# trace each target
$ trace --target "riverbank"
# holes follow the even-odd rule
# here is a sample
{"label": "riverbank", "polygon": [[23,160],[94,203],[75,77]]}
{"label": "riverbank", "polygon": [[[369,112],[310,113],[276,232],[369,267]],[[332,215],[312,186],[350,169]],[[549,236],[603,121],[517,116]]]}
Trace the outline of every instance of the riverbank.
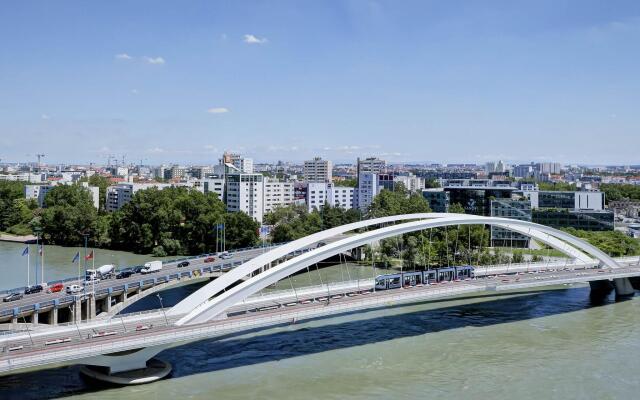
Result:
{"label": "riverbank", "polygon": [[32,243],[36,241],[36,236],[32,235],[28,235],[22,236],[8,234],[4,233],[0,233],[0,242],[26,243]]}

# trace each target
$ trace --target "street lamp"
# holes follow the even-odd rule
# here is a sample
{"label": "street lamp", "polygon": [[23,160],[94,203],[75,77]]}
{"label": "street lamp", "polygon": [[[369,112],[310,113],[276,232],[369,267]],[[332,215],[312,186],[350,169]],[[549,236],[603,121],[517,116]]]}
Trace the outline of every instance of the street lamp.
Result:
{"label": "street lamp", "polygon": [[168,327],[168,320],[166,314],[164,310],[162,298],[160,295],[161,294],[156,294],[156,296],[159,300],[161,307],[161,309],[163,313],[166,324]]}

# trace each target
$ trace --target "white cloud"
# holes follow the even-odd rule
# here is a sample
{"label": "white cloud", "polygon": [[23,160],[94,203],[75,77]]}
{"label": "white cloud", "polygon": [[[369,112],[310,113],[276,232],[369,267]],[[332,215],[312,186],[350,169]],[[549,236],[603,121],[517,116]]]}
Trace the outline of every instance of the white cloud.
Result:
{"label": "white cloud", "polygon": [[147,149],[146,153],[151,153],[155,154],[164,153],[165,151],[165,150],[159,147],[155,147],[153,148]]}
{"label": "white cloud", "polygon": [[243,41],[248,44],[263,44],[268,42],[267,38],[259,38],[252,34],[245,34],[244,37]]}
{"label": "white cloud", "polygon": [[140,92],[136,89],[131,89],[130,93],[134,95],[140,94],[138,93]]}
{"label": "white cloud", "polygon": [[41,117],[41,119],[45,120],[49,120],[51,117],[47,114],[42,114]]}
{"label": "white cloud", "polygon": [[214,114],[219,114],[228,113],[230,110],[228,108],[224,107],[216,107],[212,108],[210,108],[206,111],[209,113]]}
{"label": "white cloud", "polygon": [[132,58],[132,57],[125,53],[120,53],[115,56],[116,59],[127,60],[133,59]]}
{"label": "white cloud", "polygon": [[154,57],[156,58],[145,56],[144,58],[149,64],[153,64],[160,65],[165,64],[165,60],[161,57]]}

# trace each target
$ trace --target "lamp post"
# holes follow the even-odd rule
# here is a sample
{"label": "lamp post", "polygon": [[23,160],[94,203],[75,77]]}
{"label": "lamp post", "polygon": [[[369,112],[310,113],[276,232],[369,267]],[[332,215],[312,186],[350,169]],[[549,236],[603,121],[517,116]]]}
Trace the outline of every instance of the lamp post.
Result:
{"label": "lamp post", "polygon": [[161,309],[163,313],[166,325],[168,326],[168,320],[166,314],[164,310],[162,298],[160,295],[161,294],[156,294],[156,296],[159,300],[161,307]]}

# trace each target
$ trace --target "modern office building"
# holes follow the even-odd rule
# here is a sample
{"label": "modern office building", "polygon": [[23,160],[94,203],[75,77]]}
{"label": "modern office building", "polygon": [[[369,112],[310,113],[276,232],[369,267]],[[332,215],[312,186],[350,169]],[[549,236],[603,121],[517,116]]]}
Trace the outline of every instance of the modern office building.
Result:
{"label": "modern office building", "polygon": [[355,188],[351,187],[343,187],[330,183],[309,182],[307,188],[307,197],[306,201],[309,212],[316,210],[320,210],[323,206],[328,204],[333,207],[340,207],[344,209],[349,209],[354,207],[354,198]]}
{"label": "modern office building", "polygon": [[358,183],[358,189],[356,198],[357,200],[357,206],[362,212],[366,212],[371,204],[374,197],[382,190],[378,177],[380,176],[376,173],[370,172],[364,172],[359,174]]}
{"label": "modern office building", "polygon": [[425,186],[425,182],[424,178],[419,177],[409,173],[405,175],[395,175],[393,178],[395,183],[402,183],[408,191],[413,192],[421,191]]}
{"label": "modern office building", "polygon": [[513,172],[512,170],[513,177],[518,178],[522,178],[527,179],[534,178],[537,170],[536,166],[532,163],[533,164],[524,164],[518,165],[513,167]]}
{"label": "modern office building", "polygon": [[264,211],[264,206],[263,202],[264,196],[264,178],[262,174],[231,173],[226,175],[225,201],[227,206],[227,210],[233,212],[242,211],[261,223],[263,219]]}
{"label": "modern office building", "polygon": [[213,174],[213,168],[209,166],[197,166],[191,168],[191,174],[193,178],[200,179],[206,178],[210,175]]}
{"label": "modern office building", "polygon": [[605,200],[605,193],[598,191],[531,191],[523,190],[522,192],[531,202],[532,209],[541,208],[555,208],[566,209],[589,210],[604,210]]}
{"label": "modern office building", "polygon": [[319,157],[317,157],[312,160],[304,161],[304,168],[303,172],[305,181],[310,182],[332,182],[332,165],[331,161],[327,160],[323,160]]}
{"label": "modern office building", "polygon": [[532,209],[532,218],[533,222],[549,226],[560,229],[563,228],[573,228],[581,230],[596,231],[610,231],[614,230],[614,212],[607,210],[583,210],[567,209],[547,208]]}
{"label": "modern office building", "polygon": [[464,209],[467,214],[486,216],[491,216],[491,200],[511,199],[514,188],[509,186],[447,186],[443,189],[449,193],[449,198],[450,204],[460,204]]}
{"label": "modern office building", "polygon": [[429,204],[430,207],[433,212],[445,213],[449,211],[450,202],[449,193],[442,188],[434,188],[430,189],[426,189],[422,190],[422,194]]}
{"label": "modern office building", "polygon": [[207,178],[198,179],[193,182],[193,187],[203,193],[213,193],[217,194],[219,199],[224,200],[225,179],[221,177],[211,176]]}
{"label": "modern office building", "polygon": [[[531,204],[529,200],[524,197],[519,199],[509,199],[491,200],[491,216],[532,222],[532,215]],[[529,237],[525,235],[500,227],[491,226],[491,241],[493,246],[520,247],[524,248],[529,246]]]}

